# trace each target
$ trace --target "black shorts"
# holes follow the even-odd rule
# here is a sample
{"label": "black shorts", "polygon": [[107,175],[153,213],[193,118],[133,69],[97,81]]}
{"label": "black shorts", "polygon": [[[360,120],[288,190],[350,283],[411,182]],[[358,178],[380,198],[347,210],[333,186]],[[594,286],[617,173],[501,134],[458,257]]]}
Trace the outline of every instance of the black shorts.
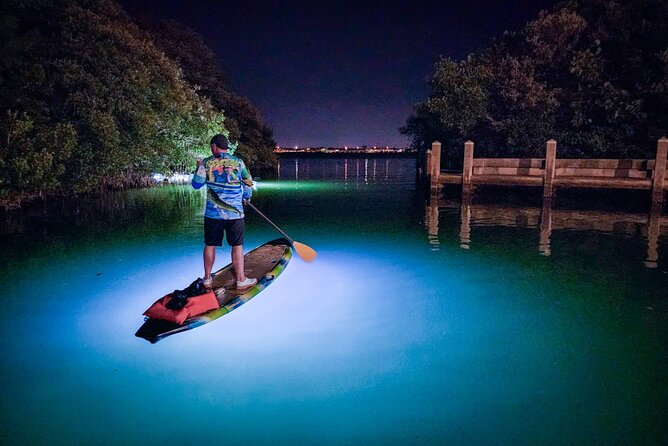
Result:
{"label": "black shorts", "polygon": [[229,246],[234,246],[243,245],[244,235],[244,218],[227,220],[204,217],[204,241],[206,246],[222,246],[223,236],[225,234]]}

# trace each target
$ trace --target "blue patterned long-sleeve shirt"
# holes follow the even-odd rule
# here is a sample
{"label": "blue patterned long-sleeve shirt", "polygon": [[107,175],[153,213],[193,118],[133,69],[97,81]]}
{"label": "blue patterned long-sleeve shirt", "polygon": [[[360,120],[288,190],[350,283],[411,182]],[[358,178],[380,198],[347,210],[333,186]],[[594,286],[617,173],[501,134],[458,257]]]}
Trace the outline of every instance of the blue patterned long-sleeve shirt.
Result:
{"label": "blue patterned long-sleeve shirt", "polygon": [[222,153],[204,159],[194,173],[191,186],[199,190],[202,186],[207,185],[207,201],[204,215],[210,218],[227,220],[244,218],[243,199],[249,199],[252,194],[252,178],[243,161],[239,158],[226,153]]}

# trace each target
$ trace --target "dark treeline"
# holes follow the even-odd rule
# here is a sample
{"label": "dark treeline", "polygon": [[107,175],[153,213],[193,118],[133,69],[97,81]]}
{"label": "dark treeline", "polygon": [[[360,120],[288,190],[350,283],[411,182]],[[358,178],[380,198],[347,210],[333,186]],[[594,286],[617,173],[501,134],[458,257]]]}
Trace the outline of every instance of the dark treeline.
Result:
{"label": "dark treeline", "polygon": [[231,92],[217,56],[194,31],[174,22],[158,24],[134,20],[113,0],[5,0],[0,5],[0,203],[16,202],[24,198],[47,194],[66,194],[140,185],[150,172],[168,172],[175,166],[194,164],[194,157],[208,154],[208,141],[213,134],[221,132],[238,144],[238,152],[253,168],[275,165],[273,134],[250,101]]}
{"label": "dark treeline", "polygon": [[476,142],[476,156],[544,157],[546,140],[553,138],[558,141],[558,157],[654,158],[657,139],[668,133],[668,3],[664,0],[572,0],[560,4],[551,11],[542,13],[520,31],[505,33],[488,47],[478,51],[459,62],[441,58],[429,80],[430,92],[428,99],[418,104],[401,132],[410,136],[414,147],[424,150],[435,140],[443,142],[445,162],[461,160],[464,141],[470,139]]}

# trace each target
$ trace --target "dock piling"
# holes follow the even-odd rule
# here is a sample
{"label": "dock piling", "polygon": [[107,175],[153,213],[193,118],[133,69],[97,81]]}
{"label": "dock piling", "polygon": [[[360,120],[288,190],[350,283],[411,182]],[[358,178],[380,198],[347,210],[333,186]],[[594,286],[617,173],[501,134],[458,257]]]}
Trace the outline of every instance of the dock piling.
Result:
{"label": "dock piling", "polygon": [[666,159],[668,151],[668,138],[663,137],[657,141],[657,150],[654,169],[652,177],[652,203],[662,203],[664,196],[664,185],[666,169]]}
{"label": "dock piling", "polygon": [[462,184],[462,191],[464,196],[470,196],[472,191],[473,158],[474,147],[474,143],[470,140],[465,142],[464,155],[463,165]]}
{"label": "dock piling", "polygon": [[544,188],[543,195],[544,199],[550,200],[553,197],[554,189],[553,185],[554,181],[556,161],[556,147],[557,143],[553,138],[547,141],[545,164],[544,181]]}
{"label": "dock piling", "polygon": [[427,178],[428,181],[431,182],[431,149],[428,149],[425,154],[424,166],[424,170],[423,172],[421,167],[418,167],[418,174],[422,179],[422,175]]}
{"label": "dock piling", "polygon": [[432,189],[439,189],[439,176],[441,169],[441,143],[438,141],[433,141],[431,148],[431,152],[428,158],[429,174],[431,178],[431,185]]}

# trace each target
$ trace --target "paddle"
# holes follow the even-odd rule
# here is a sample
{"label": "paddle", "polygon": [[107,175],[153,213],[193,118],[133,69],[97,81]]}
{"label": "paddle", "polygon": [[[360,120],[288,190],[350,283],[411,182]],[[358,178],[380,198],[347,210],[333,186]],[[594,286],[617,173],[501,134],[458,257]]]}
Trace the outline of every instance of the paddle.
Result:
{"label": "paddle", "polygon": [[292,245],[297,253],[303,260],[307,262],[311,262],[315,259],[317,255],[316,251],[307,245],[299,242],[295,241],[290,237],[258,209],[249,201],[246,201],[245,204],[251,208],[264,219],[288,240]]}

